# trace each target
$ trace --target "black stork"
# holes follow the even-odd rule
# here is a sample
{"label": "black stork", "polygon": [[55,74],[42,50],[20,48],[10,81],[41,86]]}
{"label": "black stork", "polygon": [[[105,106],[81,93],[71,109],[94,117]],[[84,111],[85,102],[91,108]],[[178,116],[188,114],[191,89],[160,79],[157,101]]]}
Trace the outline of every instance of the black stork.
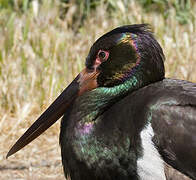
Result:
{"label": "black stork", "polygon": [[191,178],[196,180],[196,84],[186,81],[165,78],[164,61],[164,55],[162,49],[150,31],[148,25],[144,24],[136,24],[119,27],[105,34],[96,41],[91,48],[86,60],[86,65],[84,69],[22,136],[10,150],[7,155],[8,157],[21,149],[37,137],[63,116],[61,123],[60,139],[62,162],[64,169],[65,177],[69,177],[73,180],[162,180],[167,179],[164,170],[164,164],[167,164]]}

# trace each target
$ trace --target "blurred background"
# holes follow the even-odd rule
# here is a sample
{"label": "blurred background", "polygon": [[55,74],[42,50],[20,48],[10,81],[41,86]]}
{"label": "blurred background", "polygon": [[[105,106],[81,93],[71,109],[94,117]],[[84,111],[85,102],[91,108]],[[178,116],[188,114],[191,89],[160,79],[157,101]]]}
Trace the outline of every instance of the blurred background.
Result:
{"label": "blurred background", "polygon": [[46,132],[32,143],[22,150],[7,160],[5,157],[9,149],[14,143],[68,84],[84,66],[85,59],[92,44],[95,40],[106,32],[118,26],[126,24],[143,23],[149,23],[157,39],[162,47],[166,57],[165,65],[166,69],[166,77],[182,79],[188,80],[196,82],[196,0],[184,0],[39,0],[0,0],[0,180],[18,180],[29,179],[42,180],[64,179],[63,172],[61,164],[60,151],[58,140],[59,132],[59,121]]}

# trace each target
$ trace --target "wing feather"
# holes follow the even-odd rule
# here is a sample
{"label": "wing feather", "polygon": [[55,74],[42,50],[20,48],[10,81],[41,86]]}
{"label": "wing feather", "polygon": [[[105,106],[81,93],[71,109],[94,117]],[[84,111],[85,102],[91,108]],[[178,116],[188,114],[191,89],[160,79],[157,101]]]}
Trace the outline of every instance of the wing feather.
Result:
{"label": "wing feather", "polygon": [[164,91],[160,94],[159,94],[161,101],[157,101],[154,105],[150,107],[150,111],[151,121],[154,133],[153,141],[163,158],[165,162],[181,172],[187,175],[193,179],[196,179],[196,84],[184,81],[179,81],[172,84],[166,88],[168,89]]}

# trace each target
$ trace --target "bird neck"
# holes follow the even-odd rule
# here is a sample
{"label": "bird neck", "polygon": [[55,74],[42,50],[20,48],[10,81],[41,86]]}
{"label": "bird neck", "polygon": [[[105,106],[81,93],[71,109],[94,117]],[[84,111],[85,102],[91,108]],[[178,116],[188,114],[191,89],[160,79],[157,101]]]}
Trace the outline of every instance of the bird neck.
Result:
{"label": "bird neck", "polygon": [[78,98],[75,103],[76,104],[78,108],[77,109],[80,113],[80,120],[83,122],[91,122],[95,121],[98,116],[115,103],[119,101],[121,99],[128,94],[129,94],[143,86],[144,86],[144,83],[140,80],[141,76],[140,78],[136,76],[132,76],[123,83],[113,87],[100,87],[86,93]]}

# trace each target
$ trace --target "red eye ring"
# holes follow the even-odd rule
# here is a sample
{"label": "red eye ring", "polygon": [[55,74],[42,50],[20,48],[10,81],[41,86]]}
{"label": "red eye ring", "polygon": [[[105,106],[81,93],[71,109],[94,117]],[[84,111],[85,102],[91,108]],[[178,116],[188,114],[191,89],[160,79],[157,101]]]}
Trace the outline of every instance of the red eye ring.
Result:
{"label": "red eye ring", "polygon": [[108,59],[109,55],[109,51],[101,50],[99,50],[98,55],[99,60],[102,62],[106,61]]}
{"label": "red eye ring", "polygon": [[101,63],[106,61],[108,59],[109,55],[109,51],[103,50],[99,50],[97,54],[95,62],[93,67],[96,69]]}

